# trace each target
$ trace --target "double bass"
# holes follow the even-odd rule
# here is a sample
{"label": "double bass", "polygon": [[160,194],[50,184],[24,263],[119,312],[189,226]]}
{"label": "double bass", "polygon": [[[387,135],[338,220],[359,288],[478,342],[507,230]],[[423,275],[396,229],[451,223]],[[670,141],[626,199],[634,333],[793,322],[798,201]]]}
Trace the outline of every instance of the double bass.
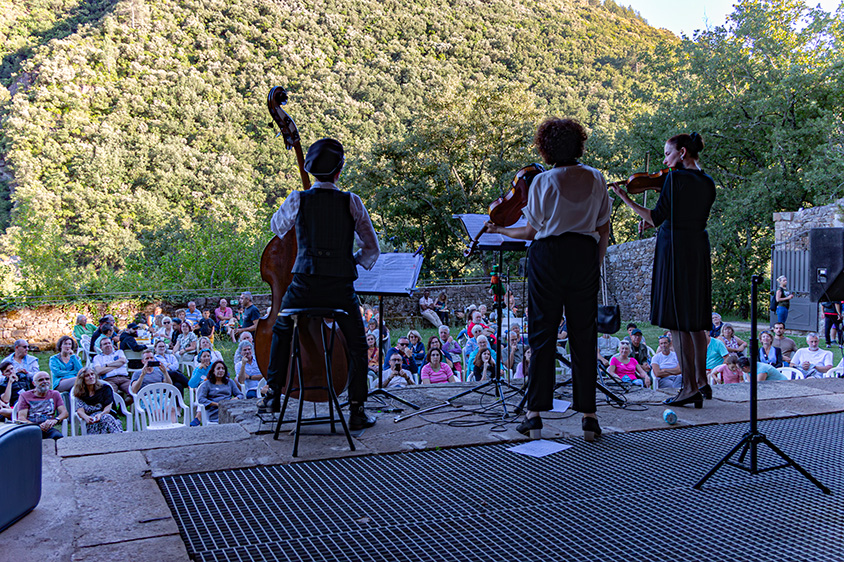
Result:
{"label": "double bass", "polygon": [[[292,270],[297,254],[297,246],[295,226],[281,238],[274,236],[263,251],[260,264],[261,278],[271,286],[272,300],[268,315],[259,319],[254,336],[256,359],[261,372],[268,373],[274,325],[277,319],[283,297],[293,278]],[[321,319],[299,318],[299,333],[303,375],[305,387],[325,385],[325,367],[322,334],[327,335],[329,329]],[[282,108],[288,101],[288,93],[282,86],[275,86],[269,92],[267,102],[269,112],[281,131],[275,137],[282,136],[287,150],[294,150],[304,191],[311,188],[310,179],[304,168],[304,155],[301,147],[299,131],[294,121]],[[333,382],[337,396],[345,390],[348,382],[348,366],[346,340],[339,329],[336,333],[332,358]],[[308,389],[304,393],[304,399],[313,402],[327,402],[330,398],[325,390]],[[287,377],[287,385],[281,392],[286,395],[292,377]],[[298,398],[298,391],[289,394],[293,398]]]}

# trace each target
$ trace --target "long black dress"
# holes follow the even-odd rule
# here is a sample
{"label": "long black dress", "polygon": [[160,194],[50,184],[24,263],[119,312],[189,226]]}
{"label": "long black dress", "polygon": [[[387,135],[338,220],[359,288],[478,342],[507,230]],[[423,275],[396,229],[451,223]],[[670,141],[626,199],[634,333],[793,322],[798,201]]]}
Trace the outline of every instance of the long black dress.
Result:
{"label": "long black dress", "polygon": [[710,176],[698,170],[681,169],[669,173],[664,182],[660,197],[651,214],[654,225],[659,226],[654,259],[651,298],[651,323],[666,329],[694,332],[711,329],[711,268],[710,247],[706,225],[716,194],[714,181]]}

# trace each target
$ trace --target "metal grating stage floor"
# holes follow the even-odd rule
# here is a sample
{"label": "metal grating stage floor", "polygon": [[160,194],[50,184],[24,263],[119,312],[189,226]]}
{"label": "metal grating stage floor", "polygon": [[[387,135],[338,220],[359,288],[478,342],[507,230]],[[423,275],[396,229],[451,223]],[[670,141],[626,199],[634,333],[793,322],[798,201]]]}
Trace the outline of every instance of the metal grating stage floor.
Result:
{"label": "metal grating stage floor", "polygon": [[[510,453],[506,444],[319,461],[161,478],[159,483],[193,559],[200,561],[441,561],[753,561],[844,561],[844,413],[760,422],[760,432],[834,491],[826,496],[792,467],[753,476],[731,466],[722,467],[701,492],[690,489],[748,430],[746,423],[607,435],[594,445],[573,438],[571,449],[540,459]],[[781,459],[761,446],[760,466],[779,464]]]}

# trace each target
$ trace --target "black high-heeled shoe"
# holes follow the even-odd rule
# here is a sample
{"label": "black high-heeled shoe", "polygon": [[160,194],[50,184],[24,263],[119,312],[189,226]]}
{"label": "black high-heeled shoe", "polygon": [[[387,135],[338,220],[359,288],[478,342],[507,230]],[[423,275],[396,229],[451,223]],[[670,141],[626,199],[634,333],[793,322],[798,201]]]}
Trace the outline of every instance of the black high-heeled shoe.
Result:
{"label": "black high-heeled shoe", "polygon": [[597,419],[592,417],[582,417],[582,428],[585,441],[590,442],[594,442],[596,438],[601,436],[602,432]]}
{"label": "black high-heeled shoe", "polygon": [[702,408],[704,399],[702,394],[699,390],[698,392],[683,399],[679,399],[679,395],[669,398],[663,401],[663,404],[674,406],[684,406],[692,403],[696,409]]}
{"label": "black high-heeled shoe", "polygon": [[699,388],[700,393],[701,393],[706,400],[711,400],[712,398],[712,389],[711,385],[707,383],[707,384]]}
{"label": "black high-heeled shoe", "polygon": [[540,416],[534,416],[536,417],[527,418],[516,427],[516,431],[524,435],[529,435],[531,439],[541,439],[541,430],[543,426],[542,420]]}

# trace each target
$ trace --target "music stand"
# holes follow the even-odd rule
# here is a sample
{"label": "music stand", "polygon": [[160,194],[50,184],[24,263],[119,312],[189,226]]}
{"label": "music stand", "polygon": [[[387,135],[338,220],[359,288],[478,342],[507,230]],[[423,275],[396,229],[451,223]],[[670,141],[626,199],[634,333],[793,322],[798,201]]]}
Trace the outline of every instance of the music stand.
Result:
{"label": "music stand", "polygon": [[[474,392],[479,392],[489,386],[493,386],[498,400],[490,406],[501,403],[503,411],[503,417],[509,417],[502,387],[505,386],[517,393],[524,393],[522,389],[514,386],[503,380],[501,374],[501,341],[503,336],[502,331],[502,307],[503,295],[496,302],[496,320],[497,324],[496,353],[496,367],[495,372],[488,381],[448,398],[446,403]],[[503,251],[526,251],[531,241],[516,239],[500,234],[484,233],[478,240],[478,249],[482,251],[498,251],[499,276],[503,274]],[[460,220],[470,239],[474,240],[485,224],[489,219],[488,215],[476,214],[458,214],[451,217]],[[523,216],[512,226],[517,227],[527,224]],[[467,374],[469,366],[467,364],[466,368]]]}
{"label": "music stand", "polygon": [[367,270],[359,265],[357,267],[358,277],[354,284],[355,292],[361,295],[376,295],[379,299],[378,368],[378,388],[371,391],[367,394],[367,398],[378,395],[390,398],[415,409],[420,409],[417,405],[396,396],[383,388],[382,375],[383,360],[382,353],[382,330],[384,325],[383,296],[410,296],[413,292],[421,272],[423,256],[418,253],[382,253],[371,270]]}

